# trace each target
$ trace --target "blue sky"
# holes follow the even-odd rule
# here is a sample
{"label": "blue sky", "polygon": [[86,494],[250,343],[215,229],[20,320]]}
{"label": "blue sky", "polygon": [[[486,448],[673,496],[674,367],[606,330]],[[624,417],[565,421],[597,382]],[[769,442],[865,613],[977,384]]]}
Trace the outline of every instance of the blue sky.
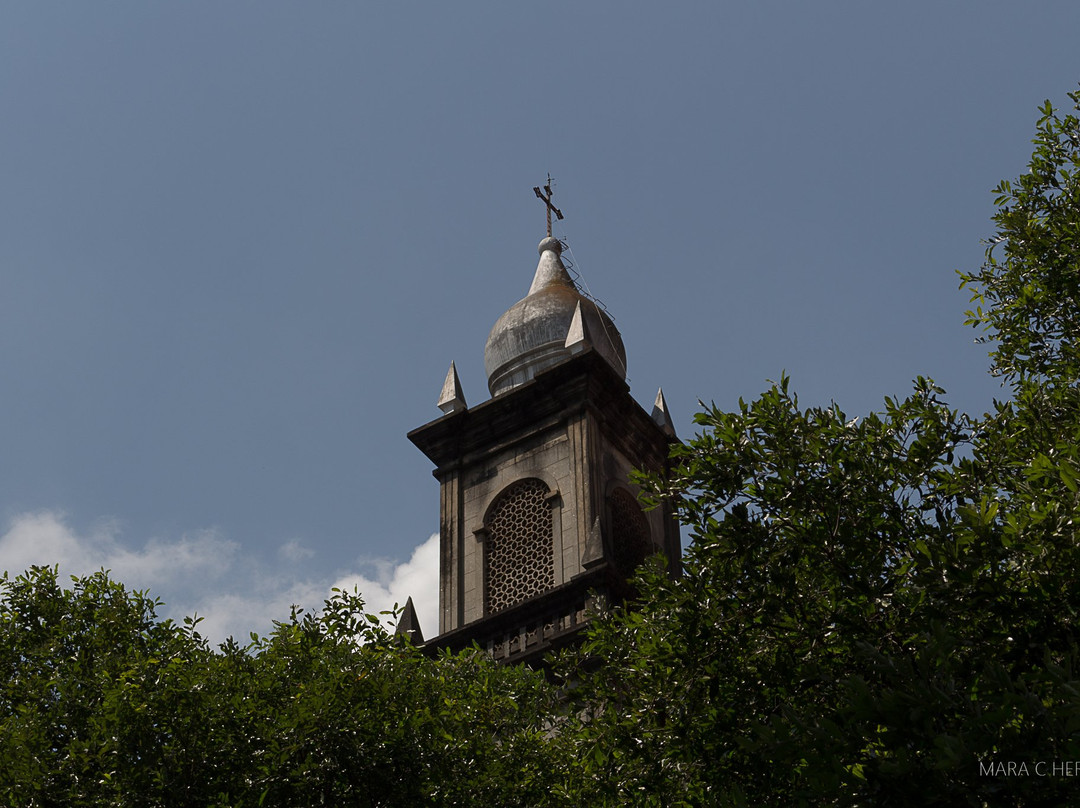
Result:
{"label": "blue sky", "polygon": [[54,562],[75,573],[106,565],[127,583],[162,595],[171,614],[199,611],[211,636],[265,630],[295,602],[316,608],[332,584],[358,584],[380,608],[413,593],[432,632],[438,495],[428,462],[404,436],[438,414],[434,404],[449,362],[455,359],[470,404],[487,398],[482,345],[495,318],[528,291],[545,217],[531,190],[551,172],[565,220],[556,227],[593,294],[606,304],[624,336],[632,394],[648,406],[662,384],[680,433],[688,434],[698,398],[731,408],[786,371],[806,405],[836,401],[852,416],[879,408],[884,395],[904,395],[914,375],[934,376],[957,407],[981,413],[999,390],[964,318],[954,270],[979,266],[997,180],[1023,172],[1041,100],[1062,102],[1080,78],[1080,4],[1058,3],[710,3],[360,4],[362,3],[7,3],[0,20],[0,567]]}

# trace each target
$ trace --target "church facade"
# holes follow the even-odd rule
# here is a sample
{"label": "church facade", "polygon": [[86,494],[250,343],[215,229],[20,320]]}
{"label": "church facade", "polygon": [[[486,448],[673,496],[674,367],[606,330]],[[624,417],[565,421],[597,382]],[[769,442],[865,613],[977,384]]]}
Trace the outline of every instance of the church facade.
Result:
{"label": "church facade", "polygon": [[[621,337],[609,315],[578,289],[561,259],[562,244],[550,235],[539,243],[539,262],[528,294],[496,320],[484,349],[490,399],[469,408],[452,362],[439,401],[443,416],[410,432],[408,438],[433,462],[440,493],[440,560],[439,633],[425,646],[457,650],[476,642],[499,661],[536,663],[545,652],[572,641],[592,614],[631,595],[628,578],[645,557],[662,552],[673,575],[679,568],[681,552],[677,521],[667,509],[642,510],[629,476],[633,469],[663,472],[675,433],[661,392],[650,415],[631,397],[626,380],[626,357]],[[406,613],[402,626],[422,642],[414,616]]]}

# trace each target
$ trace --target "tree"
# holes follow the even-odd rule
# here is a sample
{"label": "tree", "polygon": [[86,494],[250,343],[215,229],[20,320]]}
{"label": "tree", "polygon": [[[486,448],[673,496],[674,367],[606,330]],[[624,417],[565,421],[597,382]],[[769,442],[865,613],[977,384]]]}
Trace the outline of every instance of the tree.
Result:
{"label": "tree", "polygon": [[[1030,381],[1051,387],[1058,383],[1068,384],[1076,380],[1080,342],[1080,277],[1077,270],[1080,252],[1080,126],[1075,115],[1060,116],[1048,100],[1042,107],[1028,171],[1014,181],[1002,181],[995,190],[998,211],[993,218],[998,230],[988,241],[985,263],[977,273],[961,273],[962,286],[974,289],[975,311],[968,311],[968,324],[991,331],[981,340],[992,344],[992,370],[1015,386]],[[1080,93],[1068,94],[1075,107],[1080,111]],[[1002,257],[994,255],[1000,246]]]}
{"label": "tree", "polygon": [[801,410],[786,378],[734,414],[709,407],[696,418],[703,431],[673,453],[677,467],[670,479],[643,479],[655,500],[673,500],[693,539],[677,581],[652,566],[640,576],[641,605],[596,623],[580,653],[564,662],[575,702],[564,791],[597,805],[1065,805],[1075,786],[1059,767],[1080,758],[1080,554],[1076,525],[1080,523],[1080,124],[1045,105],[1028,174],[998,188],[996,228],[980,271],[961,276],[978,306],[968,316],[993,346],[992,368],[1008,385],[1012,398],[977,420],[948,409],[939,386],[920,378],[905,401],[886,399],[884,412],[852,420],[836,407]]}
{"label": "tree", "polygon": [[[105,797],[121,788],[128,796],[116,804],[137,804],[167,772],[205,763],[206,746],[186,745],[185,731],[200,718],[193,702],[204,695],[197,686],[187,690],[185,680],[210,662],[209,652],[190,622],[182,627],[156,618],[157,603],[141,592],[129,593],[102,573],[75,581],[69,590],[60,586],[54,569],[38,567],[15,579],[0,578],[0,681],[4,681],[0,702],[0,793],[10,805],[109,804]],[[162,726],[161,716],[172,714],[174,727]],[[206,791],[189,796],[210,804]]]}
{"label": "tree", "polygon": [[542,676],[526,669],[498,666],[477,652],[431,658],[384,629],[382,616],[366,614],[359,596],[337,591],[317,616],[297,611],[269,635],[243,647],[232,641],[212,650],[189,619],[183,626],[156,617],[157,602],[138,592],[129,592],[101,572],[62,588],[53,568],[34,568],[22,577],[0,579],[0,661],[4,683],[0,701],[0,800],[9,805],[162,806],[318,805],[397,806],[538,805],[545,799],[544,773],[548,771],[550,690]]}

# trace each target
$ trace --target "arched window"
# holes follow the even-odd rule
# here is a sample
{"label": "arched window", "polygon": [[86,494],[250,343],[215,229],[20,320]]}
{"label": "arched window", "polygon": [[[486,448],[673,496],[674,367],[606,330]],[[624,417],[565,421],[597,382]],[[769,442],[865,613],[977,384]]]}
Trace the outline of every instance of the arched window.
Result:
{"label": "arched window", "polygon": [[554,587],[553,518],[547,485],[539,479],[531,478],[514,483],[502,492],[489,509],[485,525],[485,613],[491,613],[508,608]]}
{"label": "arched window", "polygon": [[612,546],[616,568],[625,576],[629,577],[643,561],[656,550],[651,540],[651,533],[646,516],[633,495],[625,489],[617,488],[612,493],[609,499]]}

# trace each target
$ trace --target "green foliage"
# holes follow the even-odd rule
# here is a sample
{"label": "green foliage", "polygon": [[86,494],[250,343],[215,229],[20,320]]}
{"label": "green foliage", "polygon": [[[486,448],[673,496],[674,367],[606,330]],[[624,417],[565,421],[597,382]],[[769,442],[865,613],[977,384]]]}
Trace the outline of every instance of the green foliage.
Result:
{"label": "green foliage", "polygon": [[[116,804],[136,804],[154,765],[143,767],[159,728],[139,717],[146,712],[146,704],[131,705],[131,694],[143,681],[169,679],[204,660],[206,648],[190,628],[155,619],[156,603],[141,592],[128,593],[101,573],[76,582],[71,590],[62,589],[52,568],[35,568],[17,579],[0,579],[0,662],[3,684],[0,715],[0,792],[11,806],[93,804],[101,795],[116,789],[115,773],[130,770],[132,800]],[[152,754],[165,757],[175,750],[163,742]],[[148,695],[167,699],[166,688],[155,687]]]}
{"label": "green foliage", "polygon": [[[672,581],[659,566],[644,572],[639,583],[644,605],[596,625],[583,651],[590,661],[574,691],[582,719],[572,732],[580,766],[572,779],[586,783],[592,805],[852,805],[991,804],[1038,793],[1053,799],[1072,790],[1069,780],[1011,781],[980,776],[979,761],[1073,760],[1080,751],[1075,610],[1080,604],[1080,550],[1071,531],[1024,533],[1010,516],[1031,507],[980,494],[955,470],[955,457],[980,439],[972,424],[940,402],[940,388],[920,379],[912,396],[856,423],[835,408],[801,410],[784,380],[756,401],[728,414],[713,408],[697,417],[706,432],[675,451],[679,471],[656,494],[679,497],[680,515],[693,532],[682,578]],[[969,474],[979,461],[967,458],[958,464]]]}
{"label": "green foliage", "polygon": [[[1075,115],[1060,116],[1047,100],[1041,110],[1029,171],[1014,181],[1002,181],[995,190],[998,211],[993,218],[998,230],[988,241],[985,263],[978,273],[961,273],[962,287],[971,288],[976,309],[967,313],[967,324],[989,330],[988,340],[997,342],[992,354],[994,372],[1016,380],[1037,379],[1045,383],[1072,383],[1076,378],[1080,333],[1077,311],[1080,307],[1080,158],[1080,123]],[[1080,92],[1068,94],[1074,105],[1080,108]]]}
{"label": "green foliage", "polygon": [[388,634],[357,596],[338,591],[318,616],[297,612],[270,635],[243,647],[231,641],[212,651],[196,631],[194,620],[181,627],[155,618],[157,603],[110,580],[103,572],[61,588],[54,569],[36,568],[17,579],[0,579],[0,658],[6,683],[0,702],[0,799],[11,806],[328,805],[385,806],[537,805],[543,801],[542,774],[548,770],[550,691],[542,676],[523,669],[497,666],[474,651],[430,660],[410,644]]}

